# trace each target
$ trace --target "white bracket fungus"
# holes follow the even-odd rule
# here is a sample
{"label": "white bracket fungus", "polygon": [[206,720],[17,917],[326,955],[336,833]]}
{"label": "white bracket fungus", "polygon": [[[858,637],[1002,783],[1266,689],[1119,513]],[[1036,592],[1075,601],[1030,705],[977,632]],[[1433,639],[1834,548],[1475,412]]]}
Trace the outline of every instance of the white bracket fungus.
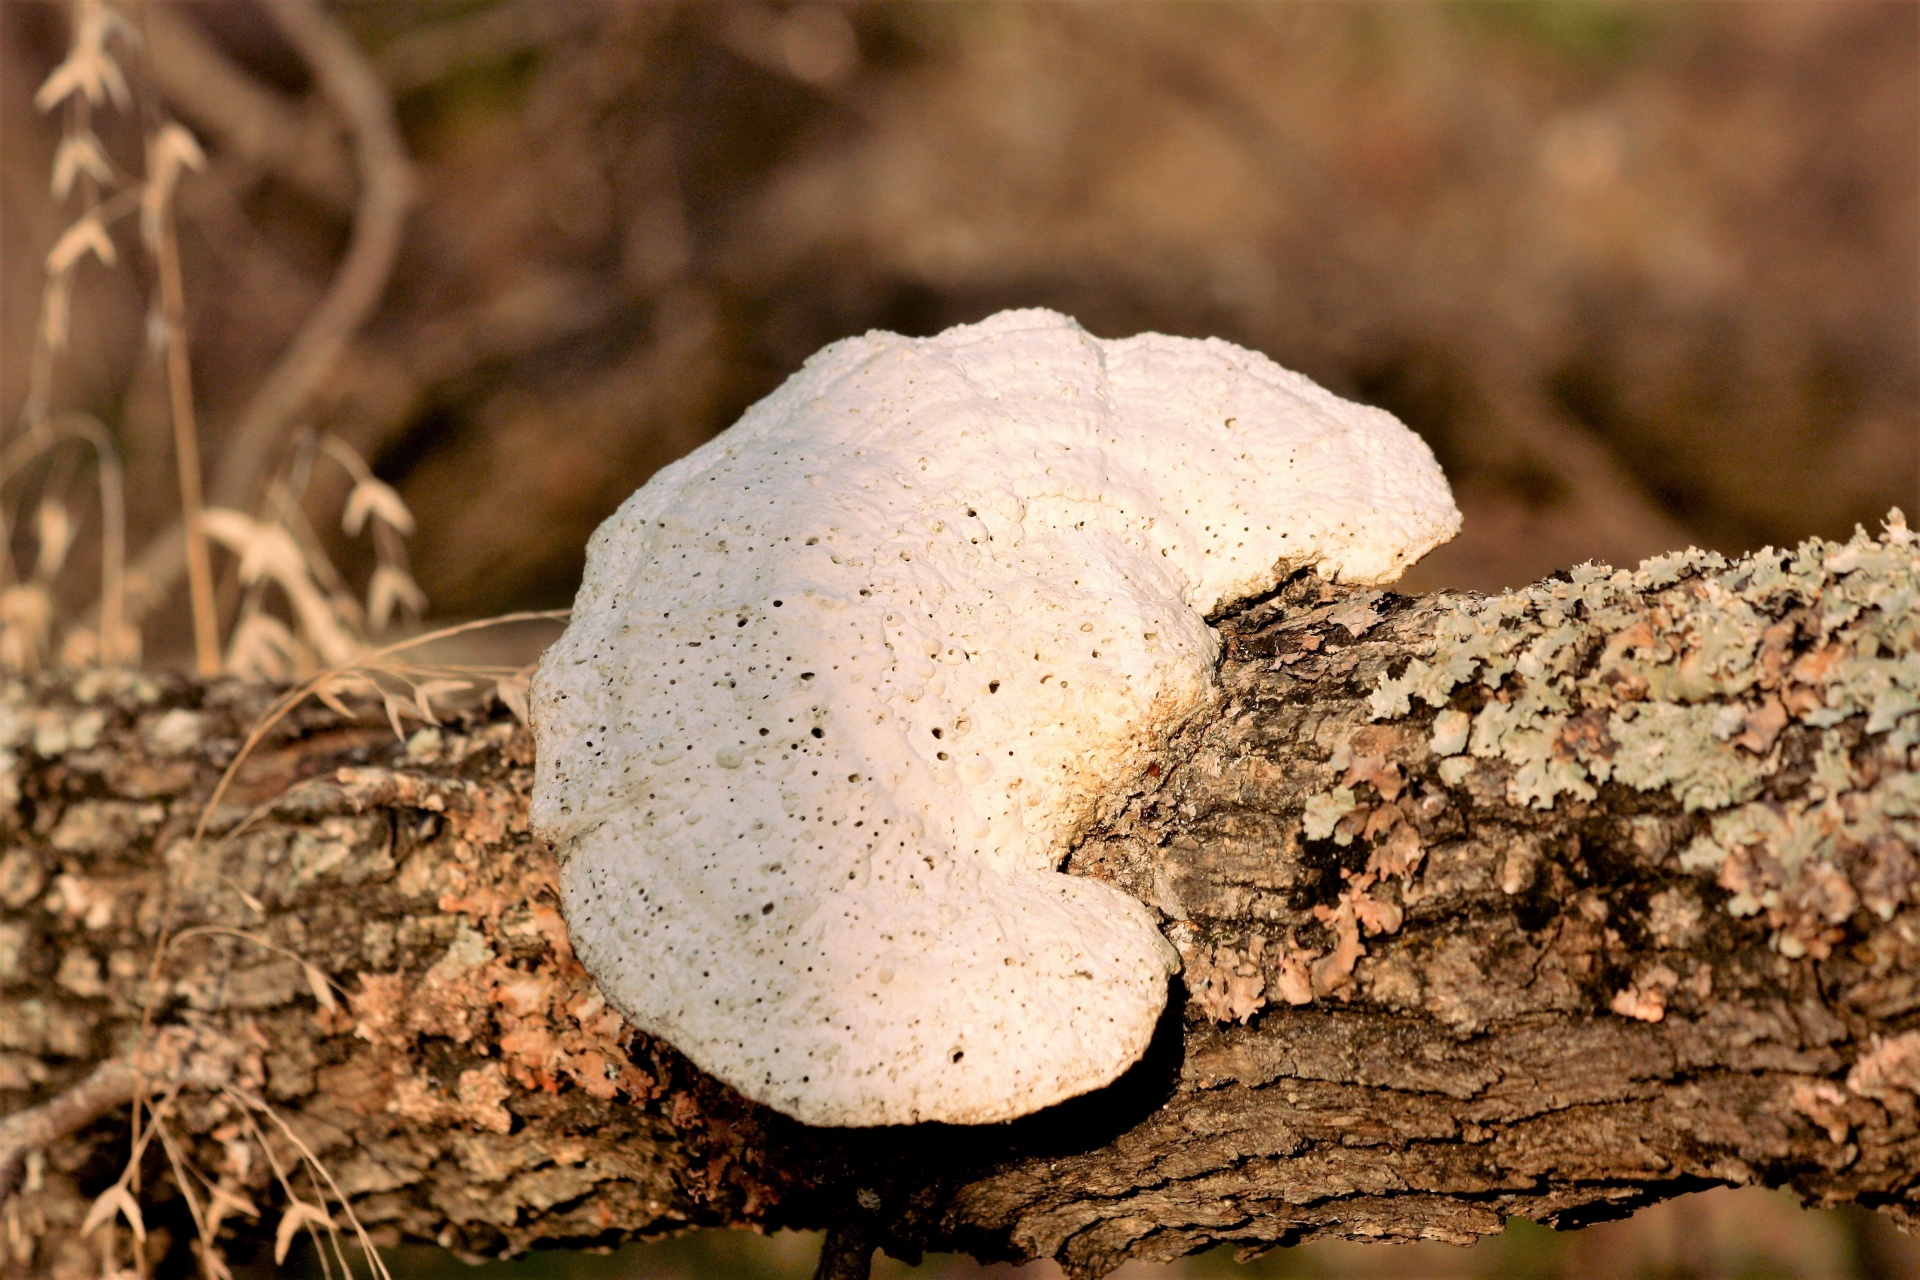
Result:
{"label": "white bracket fungus", "polygon": [[1457,530],[1459,517],[1430,450],[1388,414],[1350,403],[1230,343],[1150,335],[1104,342],[1060,314],[1027,309],[919,340],[878,332],[830,345],[724,434],[656,475],[595,533],[570,627],[542,660],[531,703],[539,751],[532,820],[562,854],[561,891],[575,949],[615,1007],[748,1096],[813,1125],[1003,1121],[1111,1082],[1143,1053],[1164,1004],[1175,957],[1143,905],[1107,884],[1057,873],[1070,844],[1173,734],[1211,704],[1218,642],[1205,617],[1307,565],[1344,582],[1384,583]]}

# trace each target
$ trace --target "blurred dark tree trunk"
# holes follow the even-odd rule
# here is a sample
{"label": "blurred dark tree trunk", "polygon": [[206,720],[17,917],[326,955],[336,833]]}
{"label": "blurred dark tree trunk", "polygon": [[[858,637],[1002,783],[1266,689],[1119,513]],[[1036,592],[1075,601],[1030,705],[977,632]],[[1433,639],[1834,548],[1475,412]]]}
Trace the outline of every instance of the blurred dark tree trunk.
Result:
{"label": "blurred dark tree trunk", "polygon": [[353,721],[308,701],[264,734],[195,842],[194,825],[274,690],[135,674],[89,674],[7,689],[0,718],[11,829],[0,867],[0,1152],[13,1187],[0,1237],[7,1275],[75,1275],[131,1248],[124,1216],[81,1238],[82,1218],[127,1164],[127,1097],[138,1074],[160,1116],[134,1188],[153,1264],[190,1267],[195,1228],[171,1161],[207,1205],[217,1184],[231,1194],[219,1234],[233,1257],[270,1245],[290,1202],[347,1204],[378,1242],[431,1241],[473,1255],[655,1235],[697,1225],[833,1226],[838,1267],[873,1243],[901,1257],[935,1247],[995,1258],[1057,1257],[1077,1276],[1229,1242],[1254,1251],[1320,1236],[1471,1241],[1518,1215],[1570,1227],[1713,1184],[1784,1185],[1812,1204],[1865,1204],[1909,1223],[1920,1160],[1920,909],[1915,906],[1915,550],[1899,527],[1886,539],[1732,564],[1679,556],[1628,575],[1586,570],[1501,598],[1401,597],[1328,586],[1308,575],[1225,619],[1221,704],[1143,776],[1071,855],[1069,871],[1114,879],[1160,911],[1187,964],[1160,1035],[1141,1064],[1112,1088],[1007,1126],[813,1131],[743,1100],[607,1010],[566,944],[550,853],[525,830],[532,740],[507,714],[472,711],[398,742],[376,709]]}

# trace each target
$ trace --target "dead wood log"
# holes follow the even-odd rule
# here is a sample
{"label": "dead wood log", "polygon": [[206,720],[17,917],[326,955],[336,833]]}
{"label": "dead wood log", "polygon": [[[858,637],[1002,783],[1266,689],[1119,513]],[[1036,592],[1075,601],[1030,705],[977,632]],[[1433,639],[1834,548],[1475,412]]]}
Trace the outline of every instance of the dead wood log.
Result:
{"label": "dead wood log", "polygon": [[[0,1233],[7,1275],[75,1275],[134,1243],[116,1200],[85,1239],[87,1210],[116,1184],[135,1192],[155,1274],[191,1269],[196,1232],[238,1256],[273,1242],[291,1193],[343,1220],[342,1197],[377,1241],[431,1240],[473,1255],[619,1240],[704,1225],[819,1226],[906,1257],[936,1246],[994,1258],[1058,1257],[1076,1276],[1228,1242],[1253,1252],[1317,1236],[1470,1241],[1517,1215],[1569,1227],[1715,1183],[1784,1185],[1812,1204],[1860,1203],[1910,1223],[1920,1185],[1920,550],[1897,519],[1887,536],[1726,561],[1692,552],[1621,572],[1588,567],[1497,599],[1353,592],[1306,576],[1224,618],[1220,703],[1106,811],[1069,859],[1070,871],[1113,879],[1159,910],[1187,965],[1149,1055],[1114,1087],[1007,1126],[813,1131],[743,1101],[610,1011],[569,952],[549,852],[526,833],[531,739],[506,713],[475,711],[398,743],[384,721],[302,705],[249,754],[196,842],[207,799],[275,690],[138,673],[93,673],[9,687],[0,698],[0,1177],[12,1180]],[[128,1180],[128,1090],[139,1088],[147,1140]]]}

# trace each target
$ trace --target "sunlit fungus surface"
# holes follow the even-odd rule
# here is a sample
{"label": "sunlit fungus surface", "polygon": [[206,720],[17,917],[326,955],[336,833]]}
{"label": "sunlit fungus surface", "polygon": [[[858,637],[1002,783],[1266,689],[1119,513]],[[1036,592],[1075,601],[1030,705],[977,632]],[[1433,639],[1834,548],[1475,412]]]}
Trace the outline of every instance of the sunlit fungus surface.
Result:
{"label": "sunlit fungus surface", "polygon": [[1308,565],[1338,582],[1386,582],[1457,529],[1459,516],[1429,450],[1400,424],[1227,343],[1150,335],[1105,342],[1051,311],[1012,311],[920,341],[880,332],[830,345],[724,434],[650,480],[595,534],[570,628],[543,660],[531,700],[539,751],[532,821],[562,854],[562,895],[575,949],[615,1006],[746,1095],[812,1124],[1002,1121],[1110,1082],[1141,1055],[1164,1005],[1174,956],[1142,904],[1105,883],[1057,873],[1071,843],[1177,731],[1212,704],[1218,641],[1206,617]]}

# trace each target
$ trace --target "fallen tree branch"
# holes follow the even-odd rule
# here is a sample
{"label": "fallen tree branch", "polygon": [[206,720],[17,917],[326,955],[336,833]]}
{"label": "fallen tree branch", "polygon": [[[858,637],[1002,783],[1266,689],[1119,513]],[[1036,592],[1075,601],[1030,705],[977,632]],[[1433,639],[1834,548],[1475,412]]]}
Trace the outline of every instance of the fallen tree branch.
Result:
{"label": "fallen tree branch", "polygon": [[[204,800],[275,691],[242,684],[102,673],[7,692],[0,721],[15,828],[0,864],[0,1105],[26,1115],[137,1045],[141,1008],[225,1051],[203,1058],[202,1088],[260,1098],[330,1170],[354,1212],[381,1241],[431,1240],[476,1256],[556,1243],[604,1243],[702,1225],[833,1226],[832,1275],[871,1243],[904,1258],[935,1247],[995,1258],[1057,1257],[1077,1276],[1229,1242],[1252,1252],[1318,1236],[1472,1241],[1518,1215],[1570,1227],[1713,1184],[1783,1185],[1811,1204],[1862,1203],[1911,1223],[1920,1161],[1920,549],[1897,521],[1887,536],[1728,563],[1693,552],[1620,573],[1590,568],[1495,599],[1349,591],[1306,577],[1224,619],[1220,705],[1107,809],[1068,867],[1121,884],[1160,912],[1187,965],[1154,1046],[1111,1088],[1006,1126],[812,1131],[744,1101],[621,1021],[573,959],[556,905],[552,856],[525,831],[531,740],[510,718],[476,713],[397,743],[374,707],[358,723],[308,705],[268,734],[195,845]],[[45,1224],[20,1270],[37,1275],[86,1247],[75,1231],[125,1130],[110,1118],[57,1142],[20,1219]],[[198,1169],[271,1203],[265,1163],[236,1157],[231,1116],[183,1091],[171,1132]],[[159,1259],[192,1231],[160,1165],[146,1175],[146,1226]],[[144,986],[167,896],[182,935]],[[272,1238],[272,1213],[220,1227],[228,1240]]]}

